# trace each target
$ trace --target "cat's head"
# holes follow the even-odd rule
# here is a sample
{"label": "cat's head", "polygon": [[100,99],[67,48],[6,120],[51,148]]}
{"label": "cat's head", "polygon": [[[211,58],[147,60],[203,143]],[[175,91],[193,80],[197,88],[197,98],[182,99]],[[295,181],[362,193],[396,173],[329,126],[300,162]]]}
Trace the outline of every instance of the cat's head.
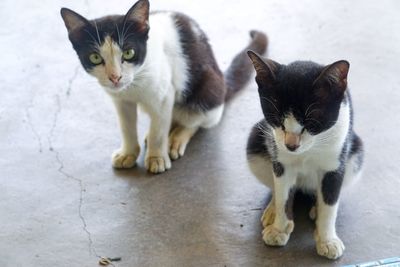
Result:
{"label": "cat's head", "polygon": [[146,54],[146,47],[148,36],[149,26],[148,22],[149,14],[149,4],[148,0],[139,0],[127,13],[125,16],[110,16],[92,20],[88,20],[75,12],[66,8],[61,8],[61,14],[68,32],[69,38],[85,70],[90,74],[96,77],[101,85],[111,92],[118,92],[123,90],[134,80],[136,72],[144,61]]}
{"label": "cat's head", "polygon": [[308,150],[316,143],[317,136],[331,128],[337,121],[341,105],[345,98],[345,94],[347,87],[347,76],[349,68],[349,64],[346,60],[341,60],[326,66],[322,66],[312,62],[297,61],[288,65],[283,65],[269,59],[262,58],[250,50],[248,54],[252,61],[257,73],[256,78],[260,100],[265,119],[274,128],[274,133],[278,148],[285,150],[291,153],[299,154]]}

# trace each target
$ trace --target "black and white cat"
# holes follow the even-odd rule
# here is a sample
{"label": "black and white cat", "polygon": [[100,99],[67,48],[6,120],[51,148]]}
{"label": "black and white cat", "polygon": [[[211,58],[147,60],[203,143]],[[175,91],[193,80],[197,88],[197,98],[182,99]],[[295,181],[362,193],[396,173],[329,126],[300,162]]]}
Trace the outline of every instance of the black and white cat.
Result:
{"label": "black and white cat", "polygon": [[145,159],[145,166],[151,173],[160,173],[172,167],[170,158],[174,160],[182,156],[189,141],[199,128],[208,128],[214,126],[220,121],[226,101],[243,88],[250,78],[253,70],[251,63],[246,54],[247,49],[252,49],[262,54],[266,51],[267,39],[263,33],[251,31],[252,39],[248,47],[236,56],[224,76],[218,67],[207,38],[196,22],[181,13],[169,12],[156,12],[149,14],[149,0],[140,0],[123,16],[108,16],[90,21],[71,10],[65,8],[61,9],[61,14],[69,34],[69,38],[83,66],[88,73],[96,77],[107,93],[111,96],[116,108],[122,132],[122,147],[112,154],[112,165],[117,168],[129,168],[134,166],[140,151],[136,126],[138,104],[150,115],[151,123],[147,139],[147,149]]}
{"label": "black and white cat", "polygon": [[294,228],[292,213],[293,195],[298,190],[314,195],[316,199],[316,205],[310,210],[310,217],[316,220],[315,240],[318,254],[334,260],[341,256],[345,247],[336,233],[335,225],[341,189],[351,183],[356,181],[360,174],[363,158],[363,148],[361,139],[357,136],[352,127],[353,115],[351,99],[347,88],[348,62],[341,60],[327,66],[322,66],[312,62],[297,61],[288,65],[283,65],[268,59],[262,58],[249,50],[248,54],[252,61],[257,73],[256,79],[262,110],[265,118],[255,125],[248,140],[247,151],[248,162],[251,170],[258,179],[269,187],[273,193],[272,200],[265,210],[261,220],[264,227],[263,238],[266,244],[273,246],[285,246]]}

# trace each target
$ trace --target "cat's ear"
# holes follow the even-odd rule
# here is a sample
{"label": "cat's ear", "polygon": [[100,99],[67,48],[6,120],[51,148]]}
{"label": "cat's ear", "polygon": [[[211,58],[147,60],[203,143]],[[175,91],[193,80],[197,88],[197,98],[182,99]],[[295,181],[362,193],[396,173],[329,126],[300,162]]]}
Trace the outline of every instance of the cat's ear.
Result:
{"label": "cat's ear", "polygon": [[314,81],[314,85],[317,89],[317,93],[323,96],[327,97],[332,94],[344,95],[343,94],[347,87],[347,77],[350,65],[348,61],[344,60],[340,60],[329,65],[324,68],[318,78]]}
{"label": "cat's ear", "polygon": [[63,19],[68,32],[70,32],[85,25],[89,24],[88,20],[82,16],[75,12],[67,8],[61,8],[61,10],[60,12]]}
{"label": "cat's ear", "polygon": [[270,87],[274,82],[276,78],[276,73],[280,65],[280,64],[272,60],[268,59],[263,59],[256,53],[252,51],[248,51],[247,53],[250,58],[251,59],[253,64],[256,71],[256,81],[260,88],[261,87]]}
{"label": "cat's ear", "polygon": [[149,11],[150,5],[148,0],[140,0],[134,4],[129,10],[125,16],[125,21],[129,20],[133,20],[139,22],[142,26],[142,30],[146,30],[149,26],[148,22],[149,18]]}

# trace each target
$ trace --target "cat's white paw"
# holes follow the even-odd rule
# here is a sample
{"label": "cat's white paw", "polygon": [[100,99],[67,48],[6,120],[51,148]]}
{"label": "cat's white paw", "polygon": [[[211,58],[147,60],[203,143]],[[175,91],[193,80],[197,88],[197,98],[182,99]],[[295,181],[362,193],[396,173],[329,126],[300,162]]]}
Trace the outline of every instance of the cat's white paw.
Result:
{"label": "cat's white paw", "polygon": [[187,142],[186,144],[182,142],[179,140],[176,140],[172,141],[169,152],[169,155],[172,160],[176,160],[183,156],[186,148]]}
{"label": "cat's white paw", "polygon": [[170,148],[169,153],[170,157],[172,160],[176,160],[183,156],[185,152],[187,146],[191,138],[196,131],[196,129],[191,129],[180,126],[178,126],[172,130],[169,136],[169,144]]}
{"label": "cat's white paw", "polygon": [[309,218],[312,220],[316,220],[317,215],[316,212],[316,206],[312,206],[312,207],[309,212]]}
{"label": "cat's white paw", "polygon": [[171,168],[171,161],[168,155],[164,156],[146,156],[145,161],[145,166],[148,171],[155,174],[161,173]]}
{"label": "cat's white paw", "polygon": [[274,205],[272,201],[270,201],[270,202],[264,211],[262,216],[261,219],[262,224],[264,228],[268,226],[268,225],[272,225],[274,221],[275,217],[275,210]]}
{"label": "cat's white paw", "polygon": [[262,233],[263,235],[263,239],[266,244],[272,246],[285,246],[287,243],[290,237],[290,235],[294,228],[294,224],[293,221],[289,221],[284,231],[280,231],[280,230],[274,227],[274,225],[269,225],[264,229]]}
{"label": "cat's white paw", "polygon": [[338,237],[334,238],[324,241],[320,240],[320,239],[316,234],[316,243],[317,253],[322,256],[326,257],[330,259],[336,259],[342,256],[343,253],[345,249],[345,247],[343,243]]}
{"label": "cat's white paw", "polygon": [[140,147],[136,149],[135,153],[128,154],[123,152],[122,151],[121,149],[117,150],[112,153],[112,166],[115,168],[131,168],[135,166],[136,164],[136,160],[138,156],[140,153]]}

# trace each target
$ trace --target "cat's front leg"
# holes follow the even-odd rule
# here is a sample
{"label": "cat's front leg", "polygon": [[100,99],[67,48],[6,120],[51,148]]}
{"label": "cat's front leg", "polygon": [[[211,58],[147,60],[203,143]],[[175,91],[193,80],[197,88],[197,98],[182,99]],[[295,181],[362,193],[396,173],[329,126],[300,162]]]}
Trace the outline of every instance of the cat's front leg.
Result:
{"label": "cat's front leg", "polygon": [[152,173],[161,173],[171,168],[171,161],[168,152],[168,137],[172,118],[173,98],[172,96],[166,99],[165,99],[162,105],[149,110],[149,114],[151,119],[150,129],[147,138],[147,150],[145,158],[145,165],[146,169]]}
{"label": "cat's front leg", "polygon": [[136,160],[140,153],[140,147],[138,142],[137,129],[137,107],[136,103],[121,100],[117,99],[113,99],[116,109],[119,120],[120,128],[121,128],[122,140],[121,147],[117,150],[113,152],[112,157],[112,163],[113,167],[118,168],[130,168],[135,166]]}
{"label": "cat's front leg", "polygon": [[275,218],[273,224],[267,225],[263,231],[263,239],[267,245],[276,246],[282,246],[286,245],[289,239],[290,235],[294,228],[294,224],[292,216],[292,204],[294,191],[294,187],[296,180],[296,174],[289,168],[285,168],[281,163],[277,162],[274,165],[274,194],[275,214]]}
{"label": "cat's front leg", "polygon": [[317,195],[317,215],[315,235],[316,245],[317,251],[319,255],[324,256],[330,259],[336,259],[340,257],[345,249],[345,247],[343,243],[337,235],[335,226],[339,200],[339,196],[343,179],[343,175],[339,172],[334,171],[326,173],[321,181]]}

